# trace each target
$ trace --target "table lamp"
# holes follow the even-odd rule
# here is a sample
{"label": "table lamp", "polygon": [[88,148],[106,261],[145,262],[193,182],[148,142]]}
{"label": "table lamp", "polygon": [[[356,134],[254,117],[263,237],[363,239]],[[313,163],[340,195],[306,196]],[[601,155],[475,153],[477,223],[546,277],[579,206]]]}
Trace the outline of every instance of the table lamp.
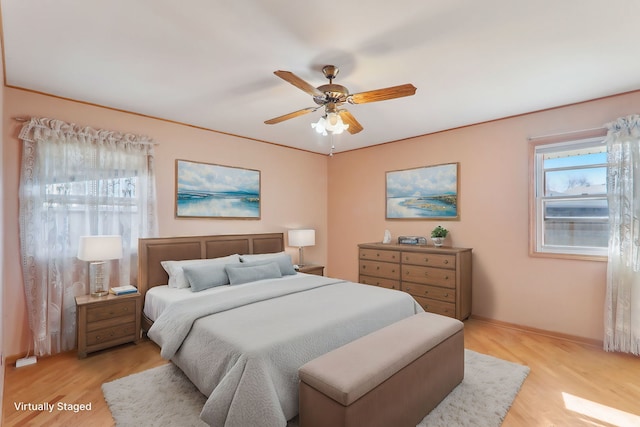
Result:
{"label": "table lamp", "polygon": [[122,244],[122,239],[120,235],[102,235],[98,236],[81,236],[80,239],[77,258],[81,260],[90,262],[89,270],[90,274],[90,292],[91,296],[103,296],[108,294],[109,290],[109,283],[108,276],[105,278],[105,261],[122,258],[123,253]]}
{"label": "table lamp", "polygon": [[298,265],[303,266],[304,264],[303,247],[315,245],[315,229],[296,229],[294,230],[288,230],[288,236],[289,246],[298,247],[299,249],[299,261]]}

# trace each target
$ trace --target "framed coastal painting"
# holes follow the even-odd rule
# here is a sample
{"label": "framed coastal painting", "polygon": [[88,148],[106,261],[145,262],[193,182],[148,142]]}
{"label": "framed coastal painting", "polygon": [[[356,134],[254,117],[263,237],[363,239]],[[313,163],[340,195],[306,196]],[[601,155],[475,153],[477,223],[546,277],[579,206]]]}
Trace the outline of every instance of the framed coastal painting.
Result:
{"label": "framed coastal painting", "polygon": [[458,198],[459,194],[459,184],[458,177],[459,163],[450,163],[403,170],[386,172],[386,219],[449,219],[454,220],[459,218]]}
{"label": "framed coastal painting", "polygon": [[182,160],[176,160],[176,193],[175,216],[179,218],[207,218],[230,219],[260,219],[261,212],[260,185],[260,171],[250,169]]}

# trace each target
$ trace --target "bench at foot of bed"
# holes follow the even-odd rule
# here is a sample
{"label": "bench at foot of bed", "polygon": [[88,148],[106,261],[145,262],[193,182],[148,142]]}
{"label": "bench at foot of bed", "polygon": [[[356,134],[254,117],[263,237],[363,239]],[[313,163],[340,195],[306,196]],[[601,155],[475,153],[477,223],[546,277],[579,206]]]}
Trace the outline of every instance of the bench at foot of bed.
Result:
{"label": "bench at foot of bed", "polygon": [[462,322],[451,318],[430,313],[421,313],[390,325],[319,357],[302,366],[299,371],[300,383],[300,427],[399,427],[403,426],[414,427],[462,381],[464,374],[464,343]]}

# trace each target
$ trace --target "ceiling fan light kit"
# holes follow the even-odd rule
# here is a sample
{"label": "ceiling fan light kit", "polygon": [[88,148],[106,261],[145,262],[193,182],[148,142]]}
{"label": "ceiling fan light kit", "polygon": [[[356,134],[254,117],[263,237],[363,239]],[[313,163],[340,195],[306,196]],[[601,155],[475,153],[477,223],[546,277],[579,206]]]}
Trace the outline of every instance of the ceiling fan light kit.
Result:
{"label": "ceiling fan light kit", "polygon": [[327,130],[335,134],[341,134],[345,130],[349,129],[349,124],[345,124],[339,114],[333,112],[321,117],[316,123],[311,123],[311,127],[315,129],[317,133],[321,134],[325,136],[328,135]]}
{"label": "ceiling fan light kit", "polygon": [[274,124],[316,111],[318,108],[325,107],[325,114],[316,122],[310,125],[318,134],[327,135],[329,131],[333,134],[341,134],[346,130],[351,134],[355,134],[363,130],[362,126],[348,110],[340,107],[345,103],[358,104],[374,102],[414,95],[417,89],[411,84],[407,84],[364,92],[351,94],[345,86],[334,84],[333,80],[339,72],[339,68],[333,65],[325,65],[322,70],[325,77],[329,80],[329,84],[322,85],[316,88],[291,72],[287,71],[274,71],[275,75],[311,95],[318,107],[309,107],[265,121],[265,124]]}

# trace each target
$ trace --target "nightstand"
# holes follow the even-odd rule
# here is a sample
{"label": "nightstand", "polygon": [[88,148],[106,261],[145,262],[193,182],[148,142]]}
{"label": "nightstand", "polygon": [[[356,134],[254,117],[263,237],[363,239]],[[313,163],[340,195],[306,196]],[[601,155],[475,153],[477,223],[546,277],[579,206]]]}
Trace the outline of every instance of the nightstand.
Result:
{"label": "nightstand", "polygon": [[297,270],[300,272],[304,273],[317,275],[322,276],[324,275],[324,266],[318,265],[307,264],[302,266]]}
{"label": "nightstand", "polygon": [[77,336],[78,358],[84,358],[89,353],[129,342],[137,343],[140,339],[141,323],[141,312],[142,298],[140,293],[117,296],[111,294],[101,297],[94,297],[86,295],[76,297],[77,321]]}

